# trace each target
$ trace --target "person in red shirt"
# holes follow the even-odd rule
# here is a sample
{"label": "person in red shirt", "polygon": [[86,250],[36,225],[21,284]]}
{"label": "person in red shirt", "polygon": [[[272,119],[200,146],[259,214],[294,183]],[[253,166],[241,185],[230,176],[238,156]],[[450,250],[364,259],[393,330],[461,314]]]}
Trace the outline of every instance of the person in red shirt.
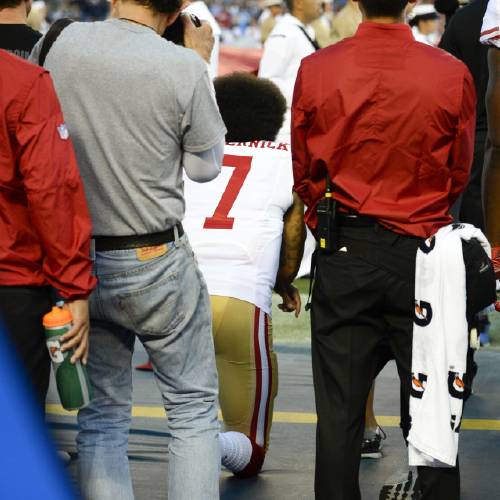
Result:
{"label": "person in red shirt", "polygon": [[72,146],[55,91],[48,72],[0,49],[0,184],[0,314],[40,400],[44,404],[49,382],[50,361],[45,344],[42,317],[51,307],[51,286],[64,298],[73,318],[73,327],[65,336],[64,350],[75,348],[72,362],[81,359],[86,364],[88,349],[88,297],[96,283],[91,273],[90,246],[91,225],[82,184]]}
{"label": "person in red shirt", "polygon": [[[296,82],[292,110],[292,151],[296,191],[307,206],[306,221],[325,249],[318,251],[315,283],[312,300],[312,361],[318,419],[315,486],[316,500],[357,500],[361,498],[358,477],[365,405],[372,382],[389,357],[395,356],[401,383],[401,426],[406,437],[410,427],[409,408],[416,252],[420,242],[451,222],[450,208],[467,184],[473,155],[476,100],[473,79],[464,64],[442,51],[415,41],[409,27],[402,22],[407,0],[358,0],[364,20],[354,36],[303,59]],[[415,489],[426,499],[458,500],[460,488],[458,468],[449,469],[420,467]],[[325,196],[328,174],[336,217],[324,213],[325,201],[321,202],[321,222],[318,226],[318,204]]]}

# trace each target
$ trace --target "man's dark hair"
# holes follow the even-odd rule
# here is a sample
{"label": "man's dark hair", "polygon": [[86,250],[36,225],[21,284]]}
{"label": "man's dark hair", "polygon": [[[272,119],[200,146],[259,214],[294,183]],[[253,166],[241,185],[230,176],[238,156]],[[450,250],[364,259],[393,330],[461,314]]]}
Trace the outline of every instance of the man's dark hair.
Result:
{"label": "man's dark hair", "polygon": [[157,12],[164,14],[171,14],[181,9],[182,0],[132,0],[138,4],[147,7]]}
{"label": "man's dark hair", "polygon": [[23,1],[24,0],[0,0],[0,10],[7,8],[14,8],[20,5]]}
{"label": "man's dark hair", "polygon": [[214,84],[218,106],[222,117],[228,131],[226,137],[226,142],[246,142],[256,140],[265,140],[274,141],[278,132],[282,126],[286,109],[286,100],[277,86],[268,79],[258,78],[248,73],[233,73],[215,79]]}
{"label": "man's dark hair", "polygon": [[292,13],[294,5],[294,0],[284,0],[287,7],[288,12],[291,13]]}
{"label": "man's dark hair", "polygon": [[409,0],[359,0],[362,5],[363,9],[368,17],[399,17],[405,8]]}

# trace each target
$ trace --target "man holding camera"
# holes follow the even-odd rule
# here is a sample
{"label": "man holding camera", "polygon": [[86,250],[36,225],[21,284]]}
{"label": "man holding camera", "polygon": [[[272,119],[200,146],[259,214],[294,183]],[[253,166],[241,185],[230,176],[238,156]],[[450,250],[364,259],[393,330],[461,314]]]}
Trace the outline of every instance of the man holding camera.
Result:
{"label": "man holding camera", "polygon": [[[449,209],[466,186],[472,159],[475,121],[475,94],[473,80],[464,64],[441,51],[415,41],[409,27],[403,23],[407,0],[359,0],[364,21],[354,36],[304,59],[297,77],[292,108],[292,153],[294,165],[295,189],[307,207],[306,220],[318,236],[320,244],[312,303],[312,361],[318,418],[315,491],[317,500],[357,500],[361,498],[358,479],[365,404],[373,379],[391,354],[395,357],[401,384],[401,424],[405,437],[417,423],[410,418],[410,396],[413,384],[422,384],[412,377],[413,321],[418,324],[421,307],[415,300],[416,256],[424,241],[452,222]],[[419,466],[417,484],[418,498],[458,500],[461,491],[455,451],[449,466]],[[419,78],[423,71],[434,76],[432,80]]]}
{"label": "man holding camera", "polygon": [[[168,499],[218,499],[220,460],[217,413],[217,382],[208,293],[181,224],[184,213],[182,167],[194,181],[205,182],[219,175],[226,131],[215,101],[206,65],[214,42],[209,25],[195,26],[190,17],[184,18],[184,48],[167,41],[160,35],[177,19],[181,6],[180,0],[116,0],[112,6],[119,17],[96,23],[72,23],[62,31],[45,59],[45,66],[50,70],[72,135],[93,222],[94,270],[99,285],[90,300],[90,350],[88,366],[93,395],[90,405],[79,412],[78,456],[80,485],[85,500],[130,500],[134,498],[127,456],[128,434],[131,422],[132,390],[132,357],[136,335],[144,345],[151,360],[169,421]],[[31,56],[37,62],[43,39]]]}

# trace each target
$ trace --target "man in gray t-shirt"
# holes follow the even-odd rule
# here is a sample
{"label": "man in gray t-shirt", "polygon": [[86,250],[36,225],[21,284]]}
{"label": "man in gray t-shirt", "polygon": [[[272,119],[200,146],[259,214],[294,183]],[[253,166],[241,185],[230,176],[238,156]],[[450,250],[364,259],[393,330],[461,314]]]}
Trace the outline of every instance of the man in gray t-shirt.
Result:
{"label": "man in gray t-shirt", "polygon": [[[51,73],[74,145],[92,217],[95,246],[94,269],[99,284],[90,300],[91,331],[88,369],[93,395],[90,405],[79,412],[78,454],[80,487],[85,500],[133,500],[133,493],[127,459],[127,444],[132,402],[131,363],[135,336],[144,344],[151,360],[169,419],[169,451],[168,500],[218,499],[218,478],[220,467],[217,413],[217,380],[207,291],[181,224],[184,213],[182,167],[194,181],[209,181],[219,173],[223,152],[225,129],[216,104],[206,65],[213,41],[208,24],[196,28],[188,17],[183,18],[186,48],[169,43],[159,35],[178,16],[181,0],[114,0],[114,10],[120,17],[96,23],[74,23],[65,28],[52,46],[43,64]],[[30,57],[37,63],[42,39]]]}
{"label": "man in gray t-shirt", "polygon": [[[224,136],[225,129],[214,98],[206,64],[194,51],[168,42],[148,27],[120,19],[111,19],[104,22],[71,24],[61,33],[48,54],[44,65],[52,75],[74,145],[93,221],[93,234],[101,236],[122,236],[163,231],[181,221],[184,214],[181,165],[185,153],[198,153],[209,150],[219,143]],[[40,42],[30,58],[37,63]]]}

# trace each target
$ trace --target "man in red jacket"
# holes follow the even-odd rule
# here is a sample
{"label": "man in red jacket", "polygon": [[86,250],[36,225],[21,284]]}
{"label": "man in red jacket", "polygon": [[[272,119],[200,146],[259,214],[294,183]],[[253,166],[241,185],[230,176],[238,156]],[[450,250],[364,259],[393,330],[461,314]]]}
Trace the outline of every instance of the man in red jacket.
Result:
{"label": "man in red jacket", "polygon": [[[409,408],[416,254],[419,243],[453,221],[448,211],[467,184],[473,154],[476,104],[473,79],[464,64],[442,51],[415,41],[409,27],[402,22],[407,0],[358,0],[365,19],[354,36],[304,59],[296,80],[292,110],[292,150],[296,191],[307,206],[306,221],[320,238],[315,285],[312,302],[312,357],[317,414],[318,414],[315,497],[322,500],[357,500],[361,499],[358,478],[365,404],[373,379],[386,361],[388,354],[395,356],[401,383],[401,425],[406,436],[410,427]],[[460,493],[458,468],[420,467],[416,487],[424,499],[458,500]],[[329,175],[331,194],[337,205],[336,217],[328,214],[329,204],[325,195]]]}
{"label": "man in red jacket", "polygon": [[96,283],[91,274],[91,263],[89,252],[91,226],[82,184],[75,159],[72,145],[49,73],[0,49],[0,179],[0,317],[4,322],[41,402],[45,402],[50,372],[50,360],[45,345],[42,317],[51,307],[51,286],[65,299],[73,317],[74,326],[65,336],[64,350],[76,348],[71,361],[79,359],[86,363],[88,348],[88,297]]}

